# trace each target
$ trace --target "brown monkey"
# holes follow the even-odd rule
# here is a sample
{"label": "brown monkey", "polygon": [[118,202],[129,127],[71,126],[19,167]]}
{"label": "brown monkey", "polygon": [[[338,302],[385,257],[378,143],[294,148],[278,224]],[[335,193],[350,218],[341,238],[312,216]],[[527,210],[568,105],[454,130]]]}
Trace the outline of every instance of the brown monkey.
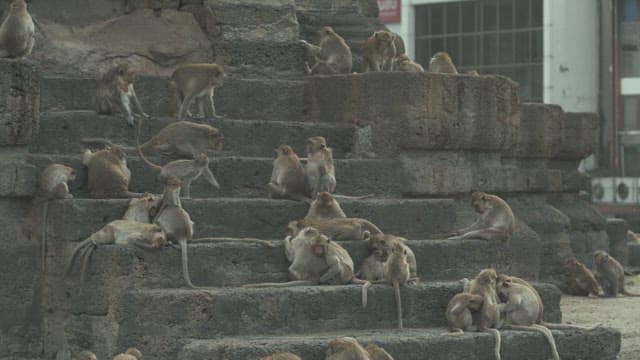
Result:
{"label": "brown monkey", "polygon": [[394,360],[392,356],[383,348],[377,345],[373,344],[368,344],[365,349],[368,353],[371,360]]}
{"label": "brown monkey", "polygon": [[458,74],[457,70],[455,66],[448,53],[444,52],[438,52],[430,59],[428,71],[430,73],[439,73],[454,74]]}
{"label": "brown monkey", "polygon": [[396,56],[394,60],[395,65],[394,66],[395,71],[409,72],[424,72],[424,68],[419,64],[412,61],[406,54]]}
{"label": "brown monkey", "polygon": [[307,162],[305,166],[305,172],[312,196],[316,197],[318,193],[326,191],[332,194],[336,186],[335,170],[332,149],[327,146],[325,138],[321,136],[308,138],[307,148]]}
{"label": "brown monkey", "polygon": [[259,360],[300,360],[302,359],[298,356],[292,353],[288,352],[279,352],[281,353],[276,353],[272,355],[265,357],[263,357]]}
{"label": "brown monkey", "polygon": [[340,205],[334,197],[328,192],[321,192],[311,203],[307,214],[305,219],[312,219],[325,220],[339,218],[346,218],[346,216]]}
{"label": "brown monkey", "polygon": [[311,69],[308,63],[305,63],[306,71],[308,75],[319,74],[324,75],[333,74],[350,73],[352,66],[352,55],[349,47],[341,36],[336,33],[331,27],[327,26],[321,29],[318,33],[320,37],[320,41],[318,46],[310,44],[304,40],[300,41],[315,60],[315,63]]}
{"label": "brown monkey", "polygon": [[82,163],[88,168],[88,189],[91,195],[95,198],[128,198],[141,196],[137,193],[133,193],[128,190],[131,174],[127,166],[125,150],[121,147],[116,146],[105,149],[93,153],[89,150],[85,150]]}
{"label": "brown monkey", "polygon": [[385,281],[393,285],[395,294],[398,323],[398,329],[403,330],[402,308],[400,292],[400,285],[404,285],[408,282],[410,275],[409,265],[407,261],[407,252],[404,245],[396,243],[392,248],[388,258],[383,267],[383,276]]}
{"label": "brown monkey", "polygon": [[514,282],[510,279],[506,279],[497,286],[498,296],[505,302],[498,305],[498,310],[505,315],[503,328],[507,329],[537,331],[543,334],[549,343],[554,360],[560,359],[553,336],[549,329],[537,323],[541,316],[539,295],[533,291],[529,286]]}
{"label": "brown monkey", "polygon": [[[215,119],[220,119],[225,117],[217,114],[214,103],[214,88],[222,86],[226,74],[223,65],[213,64],[187,64],[178,67],[173,73],[171,77],[170,86],[173,91],[175,100],[179,107],[178,116],[178,120],[184,120],[186,114],[190,116],[189,109],[191,103],[195,100],[200,113],[204,116],[209,116]],[[208,104],[210,107],[208,114],[205,110],[205,97],[208,97]]]}
{"label": "brown monkey", "polygon": [[97,357],[93,352],[84,350],[77,355],[76,354],[75,360],[97,360]]}
{"label": "brown monkey", "polygon": [[417,273],[417,263],[415,255],[411,248],[406,245],[407,238],[399,237],[394,235],[378,233],[379,234],[372,234],[368,240],[368,246],[370,253],[374,254],[377,253],[386,254],[386,256],[383,255],[382,258],[386,258],[395,244],[398,244],[405,248],[407,255],[407,260],[410,270],[410,282],[414,282],[418,280]]}
{"label": "brown monkey", "polygon": [[365,68],[365,72],[374,71],[378,72],[387,70],[389,71],[393,71],[394,67],[393,61],[396,55],[395,37],[391,32],[385,31],[376,31],[363,43],[363,61]]}
{"label": "brown monkey", "polygon": [[351,337],[342,337],[330,341],[326,352],[326,360],[371,360],[367,352],[357,341],[357,340]]}
{"label": "brown monkey", "polygon": [[368,220],[357,218],[338,218],[329,220],[307,219],[302,219],[291,221],[287,226],[286,235],[293,236],[297,235],[299,231],[306,227],[315,227],[322,233],[332,239],[337,241],[352,240],[367,240],[372,234],[382,234],[382,231],[375,225]]}
{"label": "brown monkey", "polygon": [[68,183],[76,179],[76,172],[73,168],[60,164],[50,164],[43,172],[40,177],[39,184],[39,198],[42,202],[42,219],[41,254],[42,268],[44,272],[46,261],[46,228],[48,216],[48,202],[52,199],[56,199],[73,198],[73,195],[69,193]]}
{"label": "brown monkey", "polygon": [[498,307],[498,299],[496,289],[497,274],[495,270],[490,268],[482,270],[464,289],[473,295],[479,295],[483,299],[480,311],[472,313],[473,322],[476,326],[478,331],[487,332],[493,334],[495,339],[494,353],[496,360],[500,360],[501,337],[499,332],[496,328],[500,325],[500,313]]}
{"label": "brown monkey", "polygon": [[140,198],[132,198],[129,202],[128,207],[123,217],[123,220],[130,220],[145,223],[151,223],[151,220],[155,215],[161,203],[161,198],[160,196],[148,193],[144,193]]}
{"label": "brown monkey", "polygon": [[130,64],[124,63],[115,66],[110,69],[98,79],[96,87],[95,102],[96,113],[110,115],[119,111],[123,113],[126,117],[127,122],[132,126],[134,125],[133,113],[131,105],[132,100],[136,107],[140,116],[149,117],[143,110],[135,92],[133,84],[135,79],[136,71]]}
{"label": "brown monkey", "polygon": [[193,233],[193,224],[188,213],[182,208],[179,196],[180,189],[182,185],[181,181],[177,178],[168,178],[165,182],[163,197],[160,209],[154,219],[154,223],[160,226],[166,234],[167,241],[171,241],[180,245],[181,250],[183,277],[188,286],[192,288],[197,288],[191,281],[188,268],[188,248],[187,243],[192,239]]}
{"label": "brown monkey", "polygon": [[464,73],[467,75],[476,77],[480,75],[479,74],[477,70],[470,70]]}
{"label": "brown monkey", "polygon": [[71,271],[78,255],[83,259],[81,274],[81,283],[84,283],[86,269],[92,253],[98,246],[110,244],[125,245],[133,245],[145,249],[156,249],[161,248],[167,243],[167,237],[161,228],[157,225],[128,220],[116,220],[107,224],[100,230],[94,233],[75,247],[66,269],[67,276]]}
{"label": "brown monkey", "polygon": [[564,266],[567,272],[566,276],[566,292],[572,295],[596,297],[604,295],[604,291],[596,279],[593,273],[583,264],[574,258],[569,258],[565,261]]}
{"label": "brown monkey", "polygon": [[141,360],[142,358],[142,353],[136,348],[128,348],[125,353],[115,356],[113,360]]}
{"label": "brown monkey", "polygon": [[273,168],[270,181],[267,185],[270,198],[287,198],[311,203],[310,194],[307,187],[304,168],[301,163],[297,155],[289,145],[281,145],[275,150],[277,155],[273,162]]}
{"label": "brown monkey", "polygon": [[483,297],[479,295],[464,292],[455,295],[449,302],[445,313],[448,323],[449,333],[445,333],[445,335],[461,335],[471,327],[472,323],[472,311],[476,312],[480,310],[483,304]]}
{"label": "brown monkey", "polygon": [[455,231],[449,239],[473,239],[494,240],[509,241],[514,234],[516,225],[515,218],[511,209],[505,201],[497,196],[482,192],[473,192],[471,196],[471,204],[475,211],[480,214],[476,221],[471,225],[465,228]]}
{"label": "brown monkey", "polygon": [[383,268],[384,270],[384,264],[388,258],[388,252],[384,252],[381,250],[375,250],[364,260],[357,275],[360,278],[372,282],[378,282],[384,280]]}
{"label": "brown monkey", "polygon": [[362,305],[367,306],[367,292],[370,282],[361,280],[355,277],[353,260],[344,248],[321,233],[313,227],[306,227],[294,237],[287,236],[284,241],[286,258],[291,262],[289,272],[295,280],[283,283],[266,283],[245,285],[245,287],[284,287],[300,285],[309,285],[326,284],[331,285],[362,284]]}
{"label": "brown monkey", "polygon": [[628,296],[640,296],[640,294],[636,294],[628,292],[625,287],[625,280],[624,269],[620,263],[606,252],[601,250],[594,251],[594,261],[596,273],[596,277],[599,281],[606,297],[616,297],[618,293],[621,293]]}
{"label": "brown monkey", "polygon": [[0,26],[0,58],[18,58],[26,56],[30,54],[33,48],[35,39],[35,28],[33,20],[27,9],[27,4],[25,0],[14,0],[9,7],[8,14]]}
{"label": "brown monkey", "polygon": [[[179,121],[168,125],[161,130],[149,140],[140,146],[143,151],[150,150],[161,154],[165,156],[176,158],[189,158],[193,159],[204,153],[206,154],[208,150],[222,150],[223,142],[224,137],[218,129],[209,125],[183,121]],[[95,143],[107,145],[107,146],[117,146],[108,139],[100,138],[82,138],[81,143]],[[121,146],[122,149],[132,152],[137,152],[136,146],[128,147]]]}

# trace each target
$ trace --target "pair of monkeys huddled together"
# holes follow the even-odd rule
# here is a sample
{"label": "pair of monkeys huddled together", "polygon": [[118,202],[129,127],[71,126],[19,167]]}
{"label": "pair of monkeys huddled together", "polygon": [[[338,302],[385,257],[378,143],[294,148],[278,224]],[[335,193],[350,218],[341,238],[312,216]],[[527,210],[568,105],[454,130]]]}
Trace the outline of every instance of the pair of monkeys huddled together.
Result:
{"label": "pair of monkeys huddled together", "polygon": [[564,265],[567,272],[566,277],[565,291],[570,294],[580,296],[600,297],[598,296],[615,297],[619,294],[623,294],[629,296],[640,296],[640,295],[631,293],[626,289],[624,268],[617,260],[606,252],[601,250],[597,250],[593,253],[594,265],[594,272],[592,272],[583,264],[574,258],[570,258],[565,261]]}
{"label": "pair of monkeys huddled together", "polygon": [[[383,348],[374,344],[369,344],[365,347],[362,347],[356,339],[352,337],[343,337],[330,340],[327,347],[325,360],[393,360],[394,358]],[[261,358],[259,360],[302,360],[299,356],[289,352],[281,352]]]}

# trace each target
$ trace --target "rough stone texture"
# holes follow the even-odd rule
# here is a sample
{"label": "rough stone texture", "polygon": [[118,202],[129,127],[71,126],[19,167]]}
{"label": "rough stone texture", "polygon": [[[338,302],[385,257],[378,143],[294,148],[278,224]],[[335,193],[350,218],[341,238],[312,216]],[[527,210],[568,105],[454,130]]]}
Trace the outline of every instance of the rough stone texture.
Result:
{"label": "rough stone texture", "polygon": [[0,59],[0,99],[4,99],[0,103],[0,146],[26,145],[30,143],[34,134],[38,131],[40,92],[40,76],[36,65],[28,61],[18,60]]}
{"label": "rough stone texture", "polygon": [[36,171],[36,167],[27,163],[24,159],[17,158],[13,160],[0,160],[0,197],[11,197],[34,196],[37,184]]}
{"label": "rough stone texture", "polygon": [[625,220],[621,219],[607,219],[606,224],[606,232],[608,236],[608,242],[609,254],[617,260],[624,266],[628,265],[629,251],[627,240],[627,233],[629,229]]}
{"label": "rough stone texture", "polygon": [[629,266],[636,267],[640,267],[640,244],[636,243],[628,243],[629,250],[628,264]]}

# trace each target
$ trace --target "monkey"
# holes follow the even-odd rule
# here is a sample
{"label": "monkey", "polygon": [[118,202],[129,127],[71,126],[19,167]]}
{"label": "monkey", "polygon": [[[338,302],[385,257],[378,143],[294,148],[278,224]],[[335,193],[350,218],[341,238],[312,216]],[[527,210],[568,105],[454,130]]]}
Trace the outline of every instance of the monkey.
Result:
{"label": "monkey", "polygon": [[357,341],[357,340],[351,337],[342,337],[330,341],[326,352],[326,360],[371,360],[367,352]]}
{"label": "monkey", "polygon": [[0,58],[20,58],[30,55],[34,45],[35,39],[35,28],[33,20],[27,9],[27,4],[25,0],[14,0],[9,7],[8,14],[0,26]]}
{"label": "monkey", "polygon": [[150,193],[144,193],[140,198],[132,198],[129,202],[128,207],[123,217],[123,220],[130,220],[145,223],[151,223],[151,220],[155,215],[161,203],[161,197]]}
{"label": "monkey", "polygon": [[[210,150],[222,150],[224,137],[222,133],[216,128],[209,125],[183,121],[179,121],[170,124],[165,127],[145,143],[141,144],[140,147],[143,151],[151,150],[172,158],[187,158],[194,159],[203,153],[207,153]],[[93,143],[102,144],[113,147],[118,145],[124,150],[130,152],[137,152],[137,146],[127,147],[114,144],[110,140],[102,138],[82,138],[81,143]]]}
{"label": "monkey", "polygon": [[306,227],[310,226],[318,229],[319,231],[333,240],[339,241],[352,240],[368,240],[371,235],[376,234],[382,234],[382,231],[375,225],[368,220],[357,218],[337,218],[328,220],[308,219],[302,219],[291,221],[288,225],[286,231],[286,235],[291,236],[297,235],[299,231]]}
{"label": "monkey", "polygon": [[383,276],[385,281],[393,285],[395,294],[398,325],[399,330],[403,330],[402,308],[400,292],[400,286],[406,284],[410,277],[409,263],[407,261],[407,250],[402,244],[396,243],[393,246],[387,260],[383,266]]}
{"label": "monkey", "polygon": [[71,167],[60,164],[50,164],[42,173],[39,180],[39,196],[38,200],[42,202],[42,218],[41,255],[42,271],[45,271],[46,261],[46,230],[48,215],[48,204],[50,199],[69,199],[74,197],[69,191],[68,183],[74,181],[76,177],[76,171]]}
{"label": "monkey", "polygon": [[84,350],[77,355],[76,354],[75,360],[97,360],[97,357],[93,352]]}
{"label": "monkey", "polygon": [[627,233],[627,242],[636,243],[640,243],[640,240],[639,235],[630,230],[628,230]]}
{"label": "monkey", "polygon": [[286,198],[311,203],[310,194],[308,190],[305,175],[305,171],[297,155],[289,145],[284,144],[275,149],[277,155],[273,162],[273,168],[270,181],[267,185],[269,196],[271,198]]}
{"label": "monkey", "polygon": [[[182,65],[175,69],[171,77],[170,84],[176,103],[179,108],[177,117],[180,121],[185,119],[185,114],[191,116],[189,109],[191,103],[195,100],[200,113],[204,116],[209,116],[215,119],[221,119],[225,116],[217,114],[214,103],[214,89],[223,85],[224,80],[226,73],[223,65],[202,63],[200,64],[190,64]],[[208,97],[208,104],[210,107],[210,115],[205,110],[205,97]]]}
{"label": "monkey", "polygon": [[260,360],[300,360],[302,359],[298,356],[292,353],[288,352],[281,352],[273,354],[272,355],[260,358]]}
{"label": "monkey", "polygon": [[380,257],[385,261],[392,248],[397,244],[402,245],[407,253],[407,261],[409,265],[410,273],[410,277],[409,282],[417,282],[418,279],[417,274],[417,261],[414,253],[411,248],[406,245],[407,239],[393,235],[379,233],[370,235],[368,242],[368,248],[372,254],[384,254]]}
{"label": "monkey", "polygon": [[515,232],[516,225],[515,218],[511,209],[505,201],[497,196],[482,192],[473,192],[471,195],[471,204],[475,211],[480,214],[476,221],[471,225],[467,227],[453,232],[448,239],[473,239],[509,241]]}
{"label": "monkey", "polygon": [[430,73],[432,73],[458,74],[457,70],[448,53],[444,52],[438,52],[430,59],[428,71]]}
{"label": "monkey", "polygon": [[494,353],[496,360],[500,360],[501,337],[497,328],[500,324],[500,313],[498,307],[498,298],[496,290],[497,272],[493,269],[489,268],[481,271],[469,284],[465,285],[465,291],[473,295],[478,295],[482,297],[482,304],[479,311],[472,313],[472,323],[475,324],[478,331],[492,333],[495,339]]}
{"label": "monkey", "polygon": [[135,79],[136,71],[130,64],[124,63],[115,66],[110,69],[97,80],[95,99],[95,109],[97,114],[103,114],[110,115],[120,111],[125,115],[127,121],[130,126],[134,126],[134,115],[131,105],[132,100],[141,117],[150,117],[144,112],[136,94],[133,83]]}
{"label": "monkey", "polygon": [[142,353],[136,348],[128,348],[125,353],[115,356],[113,360],[141,360],[142,358]]}
{"label": "monkey", "polygon": [[537,331],[543,334],[549,343],[554,360],[560,359],[553,336],[549,329],[537,323],[540,316],[540,305],[539,295],[533,291],[529,286],[515,282],[510,279],[506,279],[496,285],[497,289],[498,295],[505,303],[498,304],[498,311],[505,314],[503,328],[507,329]]}
{"label": "monkey", "polygon": [[141,196],[141,194],[128,191],[131,173],[127,166],[125,150],[121,147],[115,146],[110,148],[97,151],[94,153],[87,149],[84,153],[82,162],[88,169],[88,189],[90,194],[95,198],[128,198]]}
{"label": "monkey", "polygon": [[140,144],[140,137],[142,120],[138,124],[136,138],[136,148],[139,155],[146,164],[152,168],[160,171],[159,177],[163,182],[170,177],[176,177],[182,181],[181,194],[187,198],[191,198],[190,188],[191,182],[203,175],[206,181],[215,188],[219,189],[220,187],[217,181],[209,168],[209,159],[205,153],[202,153],[192,160],[175,160],[163,166],[160,166],[148,160],[142,151]]}
{"label": "monkey", "polygon": [[351,51],[345,40],[330,27],[326,26],[321,29],[318,33],[320,37],[319,46],[313,45],[304,40],[299,41],[304,46],[314,59],[315,64],[310,68],[308,62],[305,62],[305,70],[308,75],[313,75],[318,74],[322,75],[350,73],[352,68],[352,56]]}
{"label": "monkey", "polygon": [[479,295],[473,294],[466,292],[455,294],[449,302],[445,313],[448,324],[449,333],[445,333],[445,335],[461,335],[471,327],[472,323],[472,311],[476,312],[480,310],[483,304],[483,297]]}
{"label": "monkey", "polygon": [[628,292],[625,287],[625,280],[624,269],[620,263],[606,252],[601,250],[598,250],[593,253],[596,276],[602,287],[605,296],[610,297],[616,297],[618,293],[633,297],[640,296],[640,294],[636,294]]}
{"label": "monkey", "polygon": [[363,61],[365,68],[365,72],[373,71],[377,72],[387,70],[392,72],[394,68],[394,64],[393,60],[396,55],[395,37],[391,32],[385,31],[375,31],[372,35],[367,38],[363,45]]}
{"label": "monkey", "polygon": [[384,265],[388,258],[388,252],[384,251],[381,249],[376,249],[364,260],[362,264],[358,273],[356,274],[358,278],[372,282],[378,282],[384,279],[383,271]]}
{"label": "monkey", "polygon": [[116,220],[109,223],[99,230],[91,235],[76,246],[68,263],[65,274],[69,276],[75,262],[76,257],[80,256],[83,259],[80,282],[84,283],[86,269],[92,253],[98,246],[110,244],[123,245],[132,245],[149,250],[162,248],[167,242],[167,237],[164,231],[157,225],[128,220]]}
{"label": "monkey", "polygon": [[319,193],[325,191],[331,193],[335,190],[336,185],[335,172],[332,149],[327,146],[325,137],[320,136],[309,138],[306,148],[307,152],[307,162],[305,166],[305,172],[311,193],[315,196]]}
{"label": "monkey", "polygon": [[179,194],[182,183],[178,178],[172,177],[165,181],[162,201],[160,209],[154,219],[154,223],[160,226],[166,234],[167,241],[180,244],[181,251],[183,276],[185,281],[190,288],[198,288],[191,281],[188,268],[188,248],[187,243],[193,238],[193,224],[188,213],[182,208]]}
{"label": "monkey", "polygon": [[566,288],[567,293],[573,295],[594,297],[603,296],[604,292],[602,288],[591,271],[583,264],[574,258],[569,258],[565,261],[564,266],[567,272],[566,279],[567,283]]}
{"label": "monkey", "polygon": [[357,284],[362,285],[362,304],[365,308],[367,304],[367,290],[372,283],[354,277],[354,266],[353,261],[348,252],[340,245],[323,234],[318,229],[311,227],[305,227],[295,237],[287,236],[284,241],[285,249],[285,255],[291,264],[288,270],[292,277],[297,280],[281,283],[265,283],[244,285],[244,287],[284,287],[302,285],[314,285],[323,284],[334,285]]}
{"label": "monkey", "polygon": [[365,349],[368,353],[371,360],[394,360],[392,356],[383,348],[377,345],[373,344],[368,344],[365,348]]}
{"label": "monkey", "polygon": [[477,77],[479,76],[479,74],[477,70],[470,70],[466,72],[465,73],[465,74],[470,76]]}
{"label": "monkey", "polygon": [[327,220],[339,218],[346,218],[346,216],[340,205],[334,197],[330,193],[325,191],[320,193],[311,203],[307,214],[305,217],[305,219]]}
{"label": "monkey", "polygon": [[394,62],[394,67],[397,71],[406,72],[420,72],[420,73],[424,72],[424,68],[419,64],[415,62],[411,61],[411,60],[406,54],[402,54],[395,57]]}

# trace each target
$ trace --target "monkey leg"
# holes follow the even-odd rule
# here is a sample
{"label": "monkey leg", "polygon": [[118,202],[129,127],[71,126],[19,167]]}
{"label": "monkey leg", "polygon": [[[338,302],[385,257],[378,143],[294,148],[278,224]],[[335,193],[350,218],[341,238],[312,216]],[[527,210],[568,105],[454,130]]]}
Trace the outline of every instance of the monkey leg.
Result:
{"label": "monkey leg", "polygon": [[272,198],[284,198],[286,195],[286,189],[280,185],[272,182],[271,182],[267,184],[267,188],[269,193],[269,197]]}
{"label": "monkey leg", "polygon": [[191,184],[192,179],[185,179],[184,183],[182,184],[181,189],[182,197],[187,198],[191,198],[190,190]]}
{"label": "monkey leg", "polygon": [[146,118],[151,117],[146,113],[145,113],[140,103],[136,93],[133,87],[133,85],[130,85],[130,88],[131,98],[133,98],[134,103],[141,116]]}
{"label": "monkey leg", "polygon": [[217,114],[214,102],[214,88],[212,87],[209,92],[208,96],[210,109],[212,113],[211,117],[212,116],[215,119],[221,119],[225,117],[223,114]]}
{"label": "monkey leg", "polygon": [[130,126],[134,126],[134,121],[133,119],[131,107],[129,95],[125,92],[120,89],[118,89],[119,94],[120,98],[120,105],[126,117],[127,122]]}
{"label": "monkey leg", "polygon": [[197,94],[193,93],[185,97],[180,107],[178,116],[178,120],[184,120],[185,116],[185,115],[188,111],[189,107],[195,98]]}

